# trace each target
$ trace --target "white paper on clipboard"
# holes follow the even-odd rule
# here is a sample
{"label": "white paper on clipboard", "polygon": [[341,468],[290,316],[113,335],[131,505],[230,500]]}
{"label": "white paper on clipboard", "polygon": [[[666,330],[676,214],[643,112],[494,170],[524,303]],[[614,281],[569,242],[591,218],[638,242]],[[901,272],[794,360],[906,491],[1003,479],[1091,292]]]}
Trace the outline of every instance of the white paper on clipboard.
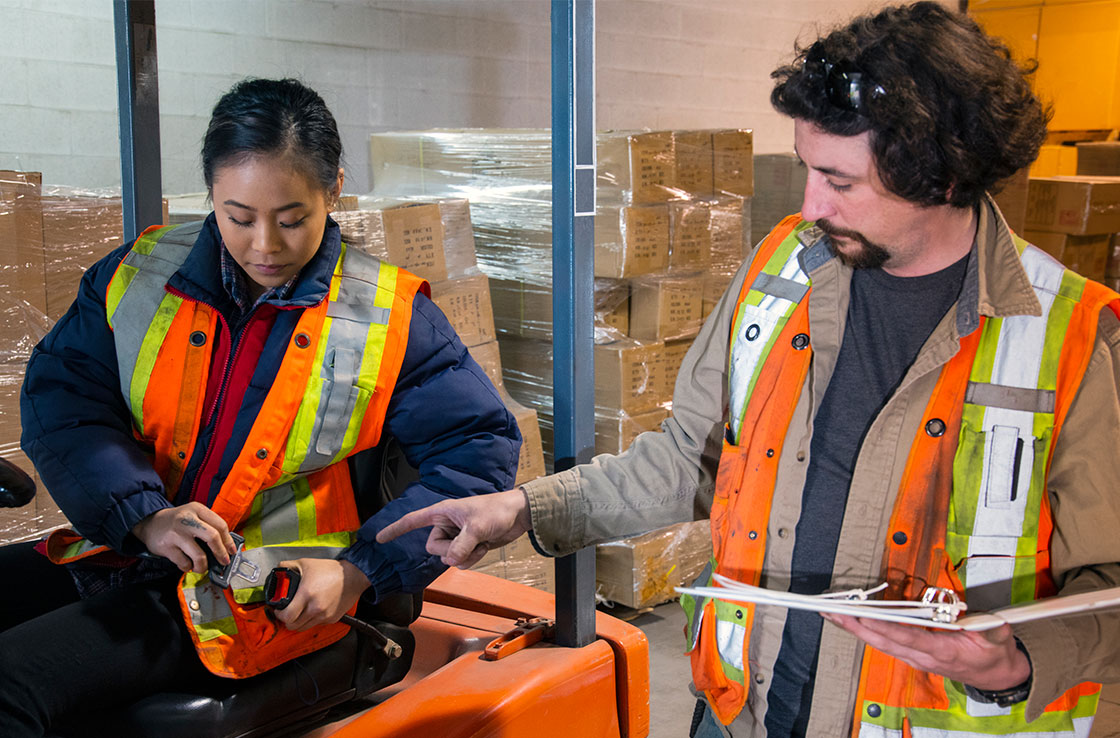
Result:
{"label": "white paper on clipboard", "polygon": [[[843,599],[844,594],[806,595],[770,590],[737,582],[717,574],[714,578],[721,585],[712,587],[677,587],[676,592],[698,596],[716,598],[731,602],[741,602],[865,618],[949,630],[983,631],[1010,624],[1116,608],[1120,608],[1120,587],[1105,589],[1072,595],[1052,597],[1033,602],[960,617],[954,614],[948,622],[945,608],[924,602],[862,599]],[[854,591],[852,597],[862,596],[862,592]],[[963,603],[958,610],[964,611]]]}

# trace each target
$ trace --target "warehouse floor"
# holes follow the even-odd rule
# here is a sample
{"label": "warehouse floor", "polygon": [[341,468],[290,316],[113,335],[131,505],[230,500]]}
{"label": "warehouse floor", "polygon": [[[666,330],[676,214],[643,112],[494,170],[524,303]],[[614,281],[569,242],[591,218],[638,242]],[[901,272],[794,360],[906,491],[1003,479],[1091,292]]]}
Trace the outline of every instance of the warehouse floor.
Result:
{"label": "warehouse floor", "polygon": [[[651,679],[650,692],[651,714],[650,738],[687,738],[695,701],[689,692],[689,660],[684,654],[684,613],[676,602],[660,605],[630,621],[643,630],[649,640]],[[1120,738],[1120,685],[1105,685],[1091,738]]]}

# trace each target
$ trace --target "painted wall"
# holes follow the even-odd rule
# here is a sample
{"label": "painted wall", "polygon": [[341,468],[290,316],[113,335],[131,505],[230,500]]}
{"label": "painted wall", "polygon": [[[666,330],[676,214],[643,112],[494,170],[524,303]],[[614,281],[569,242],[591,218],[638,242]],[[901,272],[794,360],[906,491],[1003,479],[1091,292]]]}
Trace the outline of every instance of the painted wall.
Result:
{"label": "painted wall", "polygon": [[[349,192],[366,192],[371,184],[366,139],[371,131],[440,127],[547,127],[549,123],[549,1],[534,0],[156,0],[164,194],[201,191],[198,151],[210,109],[222,92],[241,76],[297,76],[319,91],[334,111],[343,133]],[[791,56],[795,39],[885,3],[863,0],[597,0],[597,128],[753,127],[757,152],[786,151],[792,148],[792,126],[769,108],[770,70]],[[0,71],[0,168],[43,171],[45,183],[91,188],[120,186],[114,36],[111,0],[0,0]]]}

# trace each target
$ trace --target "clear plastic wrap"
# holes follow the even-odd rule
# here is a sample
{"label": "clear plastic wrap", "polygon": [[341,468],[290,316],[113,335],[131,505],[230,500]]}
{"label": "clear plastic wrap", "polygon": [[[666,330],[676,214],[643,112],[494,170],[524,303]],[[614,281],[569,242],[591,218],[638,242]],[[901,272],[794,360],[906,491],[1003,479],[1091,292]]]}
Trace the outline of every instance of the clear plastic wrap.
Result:
{"label": "clear plastic wrap", "polygon": [[551,593],[555,592],[555,559],[540,555],[533,547],[527,534],[513,542],[490,551],[472,568],[483,573],[530,586]]}
{"label": "clear plastic wrap", "polygon": [[602,601],[636,609],[648,607],[678,598],[674,587],[693,583],[711,557],[710,523],[706,520],[678,524],[626,539],[600,544],[596,548],[597,597]]}
{"label": "clear plastic wrap", "polygon": [[[750,207],[753,185],[752,133],[746,129],[604,132],[597,135],[597,203],[595,233],[596,414],[600,449],[617,451],[632,428],[658,425],[648,417],[656,407],[664,418],[670,406],[673,380],[681,359],[664,343],[687,345],[749,251]],[[480,267],[490,278],[496,331],[501,343],[506,386],[517,399],[538,411],[546,464],[551,467],[553,420],[552,397],[552,241],[550,133],[545,129],[495,130],[474,129],[380,133],[371,135],[371,161],[375,196],[399,198],[462,197],[470,199]]]}

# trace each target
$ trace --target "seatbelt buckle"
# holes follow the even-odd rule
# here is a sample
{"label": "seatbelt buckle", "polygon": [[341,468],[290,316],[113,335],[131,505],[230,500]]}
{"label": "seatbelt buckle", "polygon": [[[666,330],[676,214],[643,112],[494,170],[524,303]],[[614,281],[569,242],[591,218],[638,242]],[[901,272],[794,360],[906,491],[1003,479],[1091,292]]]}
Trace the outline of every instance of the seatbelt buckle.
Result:
{"label": "seatbelt buckle", "polygon": [[210,582],[226,590],[230,587],[230,580],[235,574],[240,576],[251,583],[258,581],[260,576],[260,568],[257,564],[243,559],[244,545],[245,541],[244,537],[234,532],[230,533],[236,546],[236,552],[230,558],[229,565],[224,565],[219,562],[214,554],[206,544],[201,544],[207,556]]}
{"label": "seatbelt buckle", "polygon": [[299,571],[285,567],[275,567],[266,578],[265,589],[265,603],[276,610],[283,610],[289,605],[297,592],[301,577]]}

